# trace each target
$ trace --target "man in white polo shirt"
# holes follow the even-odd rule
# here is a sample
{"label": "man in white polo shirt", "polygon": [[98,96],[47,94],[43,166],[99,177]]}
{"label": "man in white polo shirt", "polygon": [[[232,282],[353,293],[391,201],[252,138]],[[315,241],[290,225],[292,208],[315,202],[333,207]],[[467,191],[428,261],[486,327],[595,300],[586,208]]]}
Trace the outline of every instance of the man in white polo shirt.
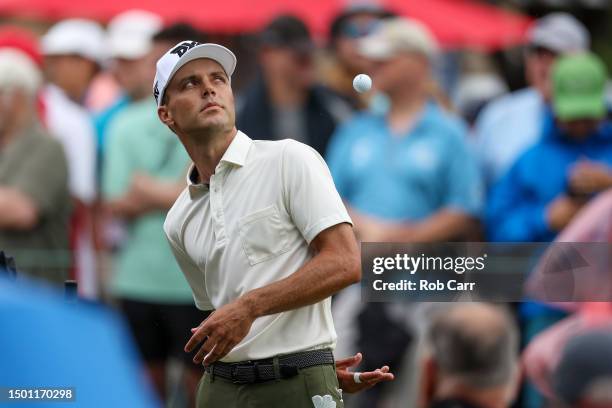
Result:
{"label": "man in white polo shirt", "polygon": [[312,148],[293,140],[255,141],[236,129],[231,79],[236,63],[235,54],[220,45],[182,42],[170,50],[158,61],[154,92],[161,121],[177,134],[193,162],[188,174],[187,185],[168,214],[164,227],[173,251],[192,289],[197,307],[203,310],[216,310],[194,332],[185,348],[187,352],[198,349],[193,362],[205,364],[206,370],[198,391],[198,406],[213,407],[259,407],[343,407],[331,353],[336,337],[330,310],[331,295],[360,279],[359,251],[347,212],[336,190],[325,162]]}

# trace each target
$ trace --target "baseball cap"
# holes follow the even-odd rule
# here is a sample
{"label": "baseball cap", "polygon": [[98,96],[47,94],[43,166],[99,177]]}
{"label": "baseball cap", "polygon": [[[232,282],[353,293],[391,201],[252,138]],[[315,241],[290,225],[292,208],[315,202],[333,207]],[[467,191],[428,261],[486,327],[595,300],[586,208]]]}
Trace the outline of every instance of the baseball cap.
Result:
{"label": "baseball cap", "polygon": [[361,40],[358,47],[360,53],[367,58],[378,60],[385,60],[390,58],[396,54],[406,52],[413,52],[421,54],[430,59],[434,58],[438,51],[438,46],[436,41],[431,33],[424,25],[416,21],[397,17],[383,20],[376,29],[372,33]]}
{"label": "baseball cap", "polygon": [[233,52],[226,48],[218,44],[208,43],[199,43],[196,41],[184,41],[177,44],[164,54],[157,62],[156,67],[157,69],[153,87],[153,94],[158,106],[161,106],[165,90],[174,75],[182,66],[191,61],[196,59],[205,58],[211,59],[220,64],[230,79],[235,69],[237,60]]}
{"label": "baseball cap", "polygon": [[81,19],[69,19],[60,22],[51,27],[47,33],[42,37],[41,46],[43,54],[47,56],[56,55],[77,55],[101,64],[105,58],[105,36],[104,31],[99,24],[89,20]]}
{"label": "baseball cap", "polygon": [[560,54],[588,50],[590,46],[590,35],[588,31],[582,23],[570,14],[561,12],[555,12],[547,15],[537,20],[528,33],[529,44],[533,47],[542,47]]}
{"label": "baseball cap", "polygon": [[552,77],[553,85],[553,108],[556,116],[563,120],[590,118],[602,118],[605,114],[605,96],[606,70],[601,60],[591,53],[569,55],[560,58],[553,67]]}
{"label": "baseball cap", "polygon": [[36,64],[39,68],[43,66],[43,60],[39,45],[38,40],[31,32],[15,26],[5,26],[0,29],[0,48],[10,48],[20,50],[29,56]]}
{"label": "baseball cap", "polygon": [[107,28],[108,32],[108,45],[111,58],[138,59],[144,57],[152,48],[152,38],[163,26],[163,21],[161,17],[156,14],[142,10],[130,10],[115,16],[109,23]]}
{"label": "baseball cap", "polygon": [[359,38],[369,33],[368,29],[372,26],[368,25],[356,30],[349,24],[352,17],[360,15],[369,15],[375,18],[380,19],[392,17],[393,13],[387,10],[377,3],[365,2],[348,4],[333,20],[329,27],[331,41],[333,41],[339,37],[344,36],[355,38]]}
{"label": "baseball cap", "polygon": [[42,75],[40,70],[30,56],[20,50],[9,48],[0,49],[0,89],[10,89],[14,88],[23,89],[31,95],[35,95],[42,83]]}
{"label": "baseball cap", "polygon": [[558,364],[552,374],[552,384],[556,395],[569,404],[573,404],[585,397],[591,387],[601,380],[612,378],[612,327],[594,329],[584,334],[577,335],[569,339],[563,351]]}
{"label": "baseball cap", "polygon": [[263,30],[259,36],[259,40],[260,44],[272,47],[284,47],[293,49],[299,52],[309,52],[314,48],[314,44],[312,40],[308,29],[304,22],[295,16],[287,15],[282,15],[271,21]]}

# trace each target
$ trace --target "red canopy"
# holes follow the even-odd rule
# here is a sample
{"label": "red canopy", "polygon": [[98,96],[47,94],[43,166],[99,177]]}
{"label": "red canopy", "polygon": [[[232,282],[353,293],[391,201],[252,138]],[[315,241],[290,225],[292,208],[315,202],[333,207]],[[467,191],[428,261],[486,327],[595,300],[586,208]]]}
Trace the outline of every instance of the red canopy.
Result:
{"label": "red canopy", "polygon": [[[304,19],[317,36],[325,36],[330,19],[346,4],[344,0],[260,0],[256,1],[236,0],[101,0],[97,1],[53,0],[0,0],[0,15],[49,20],[58,20],[71,17],[83,17],[105,22],[120,12],[134,8],[148,10],[157,13],[169,21],[188,21],[210,32],[227,33],[249,32],[259,29],[272,18],[280,13],[292,13]],[[528,18],[470,0],[387,0],[383,3],[400,14],[420,20],[430,27],[444,47],[481,47],[485,49],[493,49],[520,43],[530,22]]]}
{"label": "red canopy", "polygon": [[476,47],[486,50],[491,50],[521,44],[525,39],[525,34],[531,23],[531,19],[525,16],[500,9],[496,7],[471,0],[386,0],[387,6],[399,14],[419,20],[426,24],[436,36],[439,42],[446,48],[471,47]]}

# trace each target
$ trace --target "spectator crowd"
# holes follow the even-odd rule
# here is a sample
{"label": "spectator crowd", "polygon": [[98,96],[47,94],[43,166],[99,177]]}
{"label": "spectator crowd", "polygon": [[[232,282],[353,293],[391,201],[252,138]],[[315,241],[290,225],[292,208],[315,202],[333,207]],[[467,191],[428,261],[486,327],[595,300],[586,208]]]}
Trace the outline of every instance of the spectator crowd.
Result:
{"label": "spectator crowd", "polygon": [[[574,16],[555,12],[537,20],[529,30],[523,54],[527,87],[510,93],[496,70],[461,73],[467,81],[454,92],[441,89],[437,66],[444,52],[425,25],[374,6],[347,7],[331,23],[327,47],[320,48],[301,19],[287,14],[274,19],[257,35],[257,73],[249,84],[237,90],[237,127],[253,139],[294,139],[312,146],[325,160],[352,219],[359,241],[429,243],[454,241],[531,242],[575,241],[609,242],[612,237],[612,127],[606,95],[608,75],[603,61],[590,50],[589,32]],[[154,390],[162,401],[171,399],[169,359],[180,368],[179,382],[186,403],[191,406],[202,371],[182,349],[191,332],[206,316],[194,306],[190,289],[173,256],[162,229],[166,213],[185,186],[189,159],[178,138],[159,121],[152,88],[156,61],[172,46],[187,39],[206,43],[210,36],[185,23],[167,24],[153,13],[133,9],[115,16],[105,28],[95,21],[74,18],[56,23],[40,39],[20,27],[0,27],[0,249],[14,257],[20,275],[58,285],[69,279],[77,280],[81,296],[112,304],[125,316]],[[348,407],[585,407],[612,407],[612,306],[588,304],[565,307],[526,300],[519,305],[361,303],[359,287],[351,287],[336,296],[333,306],[338,333],[337,358],[363,352],[363,367],[391,366],[397,380],[345,398]],[[374,88],[363,95],[352,90],[352,78],[359,73],[371,74]]]}

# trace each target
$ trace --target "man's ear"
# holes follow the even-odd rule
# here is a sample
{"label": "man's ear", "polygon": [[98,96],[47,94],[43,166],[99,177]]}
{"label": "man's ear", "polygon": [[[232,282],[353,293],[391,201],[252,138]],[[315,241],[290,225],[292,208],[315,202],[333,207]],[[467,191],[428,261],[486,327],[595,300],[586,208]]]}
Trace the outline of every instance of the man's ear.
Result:
{"label": "man's ear", "polygon": [[157,113],[159,118],[165,125],[170,127],[174,125],[174,121],[171,114],[168,109],[166,105],[161,105],[163,106],[158,107]]}

